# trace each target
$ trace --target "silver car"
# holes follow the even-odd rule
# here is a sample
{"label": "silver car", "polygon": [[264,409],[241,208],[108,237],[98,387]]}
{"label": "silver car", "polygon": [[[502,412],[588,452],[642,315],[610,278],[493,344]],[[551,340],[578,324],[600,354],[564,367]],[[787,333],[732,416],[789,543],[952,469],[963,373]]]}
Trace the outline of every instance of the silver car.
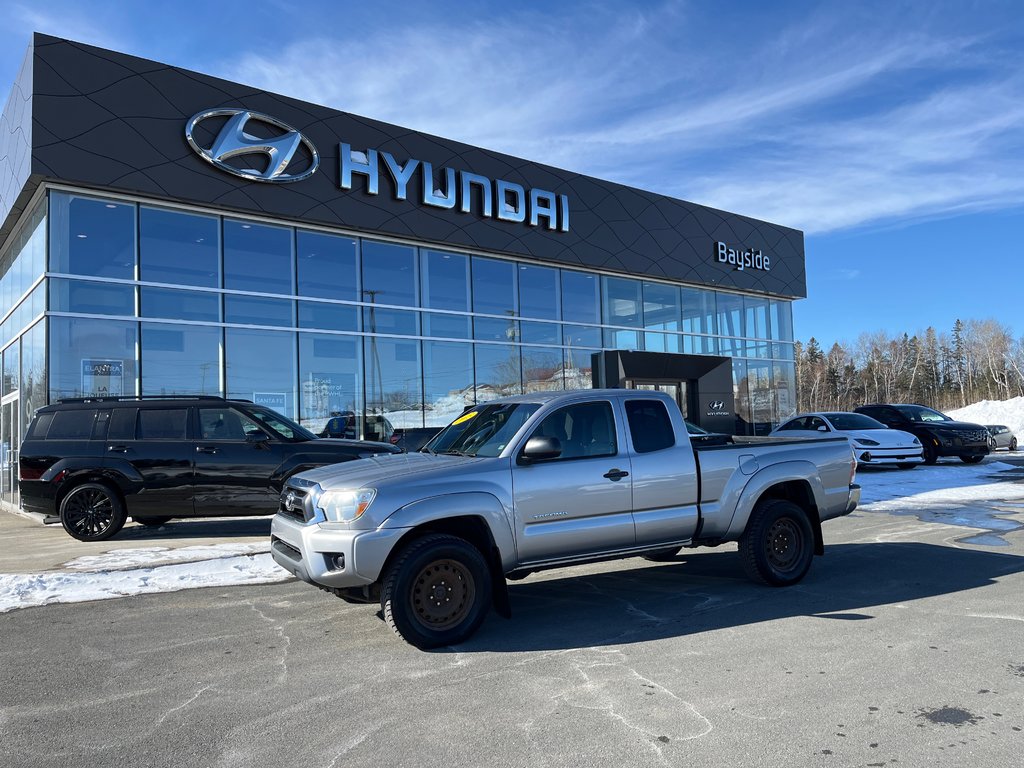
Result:
{"label": "silver car", "polygon": [[1012,431],[1005,425],[985,425],[991,436],[990,444],[993,451],[994,450],[1005,448],[1009,451],[1016,451],[1018,442],[1016,437]]}

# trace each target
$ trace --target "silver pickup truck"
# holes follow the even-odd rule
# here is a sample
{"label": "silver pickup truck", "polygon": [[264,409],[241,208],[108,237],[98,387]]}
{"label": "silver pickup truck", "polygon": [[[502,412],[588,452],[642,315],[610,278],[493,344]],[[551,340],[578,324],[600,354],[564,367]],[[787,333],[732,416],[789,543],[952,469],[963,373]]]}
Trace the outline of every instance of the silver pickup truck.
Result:
{"label": "silver pickup truck", "polygon": [[823,554],[821,522],[851,512],[859,500],[860,488],[853,483],[856,464],[847,439],[762,441],[693,449],[676,403],[663,393],[618,389],[536,393],[483,403],[455,419],[418,453],[379,456],[302,472],[287,481],[272,527],[271,549],[274,560],[297,577],[352,602],[380,602],[384,616],[396,633],[420,649],[460,643],[475,631],[491,608],[510,617],[506,579],[520,578],[533,571],[591,561],[640,556],[655,560],[671,559],[682,547],[711,546],[736,540],[747,575],[760,582],[781,587],[801,581],[816,554]]}

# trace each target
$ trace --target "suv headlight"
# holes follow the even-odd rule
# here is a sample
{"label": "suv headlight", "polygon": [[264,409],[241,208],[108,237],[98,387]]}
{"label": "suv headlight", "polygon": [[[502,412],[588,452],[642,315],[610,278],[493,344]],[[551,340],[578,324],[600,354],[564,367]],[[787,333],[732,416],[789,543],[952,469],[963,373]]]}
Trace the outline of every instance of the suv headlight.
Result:
{"label": "suv headlight", "polygon": [[372,489],[362,489],[360,490],[328,490],[323,492],[316,501],[316,505],[323,513],[328,522],[352,522],[362,516],[375,498],[376,491]]}
{"label": "suv headlight", "polygon": [[869,446],[877,446],[881,443],[870,439],[862,438],[856,438],[854,441],[856,445],[864,447]]}
{"label": "suv headlight", "polygon": [[919,445],[921,444],[919,439],[917,437],[913,437],[912,442],[913,445]]}

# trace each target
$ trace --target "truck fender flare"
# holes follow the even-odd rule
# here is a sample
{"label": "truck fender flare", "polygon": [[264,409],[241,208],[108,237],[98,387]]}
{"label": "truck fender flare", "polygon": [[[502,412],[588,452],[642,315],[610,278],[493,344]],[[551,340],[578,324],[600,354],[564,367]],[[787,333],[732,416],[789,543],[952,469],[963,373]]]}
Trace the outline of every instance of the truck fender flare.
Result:
{"label": "truck fender flare", "polygon": [[[817,468],[813,463],[806,461],[788,461],[766,467],[754,473],[750,478],[741,492],[726,536],[726,540],[737,540],[746,528],[752,513],[757,503],[771,488],[787,482],[798,482],[809,486],[815,510],[820,510],[825,504],[826,497]],[[820,541],[820,514],[808,514],[810,524],[815,531],[816,541]]]}
{"label": "truck fender flare", "polygon": [[[506,510],[496,497],[486,492],[466,492],[437,496],[415,501],[397,510],[381,524],[381,528],[399,528],[407,530],[394,547],[382,571],[386,570],[392,558],[410,538],[418,535],[418,529],[437,530],[447,522],[468,517],[479,519],[485,531],[489,542],[475,541],[491,570],[493,607],[499,615],[509,619],[511,612],[505,574],[515,566],[515,541]],[[456,536],[460,533],[454,526],[439,529]],[[466,539],[478,539],[478,536],[467,536]]]}

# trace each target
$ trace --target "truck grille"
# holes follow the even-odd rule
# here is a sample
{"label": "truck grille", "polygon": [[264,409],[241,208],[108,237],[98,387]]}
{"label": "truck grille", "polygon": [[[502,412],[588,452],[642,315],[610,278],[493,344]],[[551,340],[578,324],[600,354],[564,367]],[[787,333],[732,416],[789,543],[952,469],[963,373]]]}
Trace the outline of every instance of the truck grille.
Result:
{"label": "truck grille", "polygon": [[278,514],[303,523],[308,522],[313,518],[312,510],[308,500],[308,490],[288,485],[282,491],[278,510]]}

